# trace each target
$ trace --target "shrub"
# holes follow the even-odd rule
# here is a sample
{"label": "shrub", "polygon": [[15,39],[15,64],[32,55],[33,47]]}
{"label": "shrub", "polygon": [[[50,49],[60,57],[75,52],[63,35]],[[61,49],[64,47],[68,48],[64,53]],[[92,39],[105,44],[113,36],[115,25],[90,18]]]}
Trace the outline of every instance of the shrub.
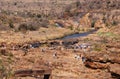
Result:
{"label": "shrub", "polygon": [[5,49],[0,49],[0,55],[9,56],[11,56],[12,58],[13,54],[12,53]]}
{"label": "shrub", "polygon": [[18,28],[19,31],[27,30],[27,26],[28,28],[27,24],[20,24]]}
{"label": "shrub", "polygon": [[77,1],[76,2],[76,7],[78,8],[81,4],[79,0]]}
{"label": "shrub", "polygon": [[14,26],[12,22],[10,22],[9,25],[10,28],[14,28]]}
{"label": "shrub", "polygon": [[102,51],[102,49],[100,45],[96,44],[95,43],[93,50],[96,51]]}
{"label": "shrub", "polygon": [[48,20],[41,20],[40,25],[42,27],[48,28],[49,22]]}
{"label": "shrub", "polygon": [[0,24],[0,31],[5,31],[10,29],[10,27],[3,24]]}
{"label": "shrub", "polygon": [[14,4],[16,7],[17,3],[17,2],[15,2]]}
{"label": "shrub", "polygon": [[39,26],[36,24],[28,24],[25,23],[21,24],[18,28],[19,31],[25,31],[30,30],[31,31],[35,31],[39,29]]}
{"label": "shrub", "polygon": [[70,12],[70,11],[72,8],[72,6],[70,5],[65,8],[65,12]]}
{"label": "shrub", "polygon": [[115,21],[113,21],[112,24],[114,26],[116,26],[118,23]]}
{"label": "shrub", "polygon": [[27,29],[31,31],[35,31],[39,29],[39,26],[31,24],[29,25],[28,25]]}
{"label": "shrub", "polygon": [[73,26],[69,26],[70,30],[73,30]]}
{"label": "shrub", "polygon": [[95,25],[95,21],[92,21],[91,26],[92,27],[96,26]]}
{"label": "shrub", "polygon": [[43,16],[41,14],[37,14],[37,18],[41,18]]}
{"label": "shrub", "polygon": [[[13,75],[13,71],[11,67],[11,64],[13,61],[12,57],[13,59],[13,54],[8,51],[9,50],[4,49],[0,49],[0,55],[3,55],[7,57],[3,57],[5,58],[0,59],[0,79],[10,79]],[[1,56],[1,57],[2,57],[3,56]]]}
{"label": "shrub", "polygon": [[95,47],[94,50],[97,51],[102,51],[102,49],[97,47]]}
{"label": "shrub", "polygon": [[3,60],[0,60],[0,79],[9,79],[13,76],[13,72],[11,67],[10,69],[10,65],[5,66],[7,65],[5,65]]}
{"label": "shrub", "polygon": [[115,34],[111,32],[98,32],[98,35],[102,37],[112,37],[110,38],[116,37],[116,34]]}

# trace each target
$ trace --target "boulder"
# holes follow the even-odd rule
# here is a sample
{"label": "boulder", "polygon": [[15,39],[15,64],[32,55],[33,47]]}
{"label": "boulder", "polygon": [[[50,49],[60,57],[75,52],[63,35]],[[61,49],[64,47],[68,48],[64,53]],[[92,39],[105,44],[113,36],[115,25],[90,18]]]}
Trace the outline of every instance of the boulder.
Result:
{"label": "boulder", "polygon": [[114,63],[116,64],[112,64],[109,66],[109,70],[112,74],[113,73],[120,75],[120,64],[118,64]]}
{"label": "boulder", "polygon": [[98,62],[105,63],[109,62],[114,63],[119,63],[120,65],[120,56],[119,58],[120,54],[120,53],[114,53],[100,52],[90,52],[93,54],[88,54],[87,52],[86,57],[86,59],[93,62]]}
{"label": "boulder", "polygon": [[108,65],[103,63],[95,62],[90,62],[88,61],[84,63],[86,67],[88,67],[94,69],[104,69],[108,68]]}
{"label": "boulder", "polygon": [[120,64],[118,64],[114,63],[116,64],[111,64],[109,67],[109,72],[111,73],[112,77],[116,79],[120,79]]}

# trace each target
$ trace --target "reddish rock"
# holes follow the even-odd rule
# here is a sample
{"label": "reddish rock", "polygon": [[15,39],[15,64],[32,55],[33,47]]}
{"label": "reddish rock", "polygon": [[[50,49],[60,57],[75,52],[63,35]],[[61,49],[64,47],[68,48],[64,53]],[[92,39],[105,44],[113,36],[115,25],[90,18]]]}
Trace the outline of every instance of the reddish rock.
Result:
{"label": "reddish rock", "polygon": [[85,61],[85,66],[95,69],[106,69],[108,66],[109,65],[97,62],[91,62],[87,61],[86,63]]}
{"label": "reddish rock", "polygon": [[90,61],[97,62],[108,63],[106,62],[116,63],[120,63],[120,53],[114,53],[100,52],[92,52],[92,54],[86,54],[86,59]]}
{"label": "reddish rock", "polygon": [[118,74],[120,77],[120,64],[111,64],[109,68],[109,71],[112,73]]}

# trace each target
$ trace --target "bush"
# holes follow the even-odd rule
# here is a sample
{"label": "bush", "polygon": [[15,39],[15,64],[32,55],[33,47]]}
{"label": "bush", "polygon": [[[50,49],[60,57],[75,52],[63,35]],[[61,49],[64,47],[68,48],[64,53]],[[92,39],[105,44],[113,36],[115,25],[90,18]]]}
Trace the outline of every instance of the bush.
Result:
{"label": "bush", "polygon": [[8,61],[7,65],[8,64],[7,66],[4,62],[6,62],[0,59],[0,79],[10,79],[13,75],[13,71],[11,67],[10,69],[10,63]]}
{"label": "bush", "polygon": [[10,30],[10,27],[3,24],[0,24],[0,31],[3,31]]}
{"label": "bush", "polygon": [[98,35],[102,37],[113,37],[111,38],[118,36],[112,32],[98,32]]}
{"label": "bush", "polygon": [[92,21],[91,26],[92,27],[96,26],[95,25],[95,21]]}
{"label": "bush", "polygon": [[118,23],[115,21],[113,21],[112,24],[114,26],[116,26]]}
{"label": "bush", "polygon": [[41,18],[43,16],[41,14],[37,14],[37,18]]}
{"label": "bush", "polygon": [[12,22],[10,22],[9,25],[10,28],[14,28],[14,26]]}
{"label": "bush", "polygon": [[24,23],[20,25],[18,29],[20,31],[25,31],[30,30],[31,31],[35,31],[39,29],[39,26],[33,23],[34,24],[30,23],[32,24],[28,24]]}
{"label": "bush", "polygon": [[20,24],[19,28],[17,29],[20,31],[27,30],[27,26],[28,28],[27,24]]}
{"label": "bush", "polygon": [[48,20],[43,20],[40,22],[40,26],[43,27],[48,28],[49,22]]}
{"label": "bush", "polygon": [[29,25],[28,25],[27,29],[31,31],[35,31],[39,29],[39,26],[31,24]]}
{"label": "bush", "polygon": [[72,8],[72,6],[70,5],[65,8],[65,12],[70,12],[70,11]]}
{"label": "bush", "polygon": [[81,4],[80,1],[77,1],[76,4],[77,9]]}
{"label": "bush", "polygon": [[92,49],[95,51],[99,51],[97,52],[102,51],[102,49],[100,45],[96,44],[94,44],[94,48]]}
{"label": "bush", "polygon": [[73,26],[69,26],[69,29],[72,30],[74,29]]}

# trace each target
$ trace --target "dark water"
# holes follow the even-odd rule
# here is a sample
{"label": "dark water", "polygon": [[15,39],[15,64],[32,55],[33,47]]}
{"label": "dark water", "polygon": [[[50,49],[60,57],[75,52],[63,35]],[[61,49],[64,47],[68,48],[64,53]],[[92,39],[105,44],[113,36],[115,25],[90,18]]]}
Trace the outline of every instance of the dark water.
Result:
{"label": "dark water", "polygon": [[91,30],[91,31],[83,33],[79,33],[66,36],[62,38],[62,40],[67,39],[77,38],[80,37],[84,37],[97,31],[98,30]]}

